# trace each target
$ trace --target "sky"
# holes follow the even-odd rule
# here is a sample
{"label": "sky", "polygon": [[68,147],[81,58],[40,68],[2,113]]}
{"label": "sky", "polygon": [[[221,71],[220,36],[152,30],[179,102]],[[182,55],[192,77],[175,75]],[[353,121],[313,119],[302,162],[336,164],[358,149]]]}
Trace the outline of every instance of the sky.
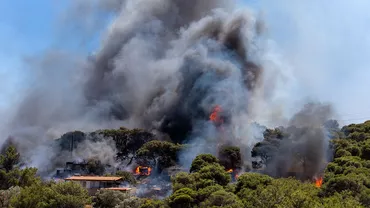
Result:
{"label": "sky", "polygon": [[[302,95],[295,95],[333,103],[343,123],[361,122],[370,118],[370,98],[367,93],[370,88],[370,13],[366,11],[370,6],[370,1],[366,0],[349,1],[345,0],[331,0],[325,1],[315,0],[307,1],[281,0],[277,1],[265,0],[244,0],[244,4],[249,5],[260,12],[268,28],[267,34],[293,69],[296,77],[302,88]],[[17,91],[22,89],[22,84],[27,77],[27,72],[24,60],[27,56],[32,56],[54,47],[63,47],[70,50],[77,50],[81,53],[90,53],[98,45],[96,41],[87,46],[81,46],[80,42],[73,40],[74,34],[63,34],[59,27],[60,14],[67,6],[67,1],[35,0],[31,1],[17,0],[0,1],[0,75],[3,79],[0,83],[0,109],[10,107],[17,98]]]}
{"label": "sky", "polygon": [[28,1],[15,0],[11,1],[0,1],[0,54],[0,76],[4,78],[0,84],[0,107],[9,104],[9,99],[13,99],[16,91],[21,83],[21,70],[24,56],[30,54],[39,52],[47,47],[50,43],[52,19],[53,19],[55,8],[53,9],[50,1],[46,0]]}
{"label": "sky", "polygon": [[325,1],[317,0],[306,1],[282,0],[276,1],[260,0],[257,7],[262,8],[271,36],[294,67],[295,74],[308,95],[317,99],[333,103],[343,123],[360,122],[370,118],[370,99],[366,94],[370,88],[370,20],[370,14],[368,10],[370,6],[370,1],[364,0],[349,1],[345,0],[329,0]]}
{"label": "sky", "polygon": [[[60,1],[40,0],[29,1],[17,0],[0,1],[0,77],[4,77],[0,83],[0,110],[10,106],[17,100],[17,91],[22,90],[23,83],[27,80],[27,73],[29,73],[26,63],[27,58],[35,56],[39,56],[46,51],[52,48],[63,49],[87,54],[92,51],[98,45],[97,38],[93,38],[89,45],[83,45],[81,38],[83,36],[80,31],[74,31],[75,34],[68,33],[73,30],[64,28],[62,23],[68,21],[64,15],[69,5],[69,0]],[[77,40],[73,39],[78,36]]]}

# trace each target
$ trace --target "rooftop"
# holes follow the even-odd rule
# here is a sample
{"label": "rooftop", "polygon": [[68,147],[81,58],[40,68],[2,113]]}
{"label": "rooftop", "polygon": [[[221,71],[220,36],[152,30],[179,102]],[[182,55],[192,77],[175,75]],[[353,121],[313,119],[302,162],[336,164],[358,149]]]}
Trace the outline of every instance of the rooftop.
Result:
{"label": "rooftop", "polygon": [[129,191],[133,188],[123,187],[114,187],[110,188],[103,188],[107,190],[124,191]]}
{"label": "rooftop", "polygon": [[112,177],[96,176],[73,176],[68,178],[67,178],[64,180],[79,181],[117,181],[122,179],[122,177]]}

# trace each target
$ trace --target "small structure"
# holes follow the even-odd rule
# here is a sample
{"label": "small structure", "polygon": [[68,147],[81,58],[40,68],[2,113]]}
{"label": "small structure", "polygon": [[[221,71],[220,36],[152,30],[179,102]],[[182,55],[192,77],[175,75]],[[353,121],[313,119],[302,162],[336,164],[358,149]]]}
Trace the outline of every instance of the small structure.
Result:
{"label": "small structure", "polygon": [[71,176],[73,177],[66,178],[65,181],[72,181],[80,183],[83,187],[87,189],[91,195],[95,194],[99,189],[104,188],[118,188],[121,183],[123,182],[123,178],[121,177],[114,177],[96,176]]}
{"label": "small structure", "polygon": [[83,175],[87,174],[87,163],[83,161],[81,162],[66,162],[66,164],[64,168],[59,168],[56,170],[56,174],[52,177],[57,178],[65,178],[72,175]]}

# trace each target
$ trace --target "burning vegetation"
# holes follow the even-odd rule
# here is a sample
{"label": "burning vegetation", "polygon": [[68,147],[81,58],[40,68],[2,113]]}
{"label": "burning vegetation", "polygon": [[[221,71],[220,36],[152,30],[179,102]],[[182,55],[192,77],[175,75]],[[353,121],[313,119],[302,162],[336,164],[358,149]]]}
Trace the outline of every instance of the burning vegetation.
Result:
{"label": "burning vegetation", "polygon": [[[36,166],[43,179],[49,179],[56,169],[67,162],[67,167],[56,172],[60,179],[70,175],[118,175],[125,180],[120,186],[133,186],[136,190],[136,196],[120,196],[113,199],[122,200],[111,206],[159,207],[165,204],[171,208],[184,207],[273,207],[277,205],[292,207],[302,203],[307,207],[336,206],[338,201],[347,200],[348,204],[370,206],[369,166],[370,144],[370,123],[359,126],[348,126],[342,130],[333,118],[332,106],[319,103],[308,103],[289,118],[280,115],[280,105],[274,105],[271,98],[281,94],[271,83],[279,83],[278,78],[283,69],[267,70],[273,60],[264,61],[268,56],[260,20],[249,11],[235,11],[237,6],[228,0],[139,0],[97,1],[83,1],[85,5],[77,8],[97,8],[114,13],[115,20],[101,46],[95,54],[85,60],[77,60],[56,54],[44,57],[35,76],[39,82],[36,89],[29,90],[15,110],[14,116],[3,125],[12,139],[12,144],[0,158],[0,186],[4,191],[17,186],[23,187],[12,199],[13,207],[26,207],[28,199],[43,200],[43,193],[54,193],[88,203],[90,199],[86,192],[73,184],[49,184],[37,181],[36,170],[25,166]],[[270,118],[277,121],[284,120],[285,127],[272,129],[249,121],[259,118],[259,114],[274,115]],[[112,189],[100,191],[94,202],[109,201],[116,192]],[[80,195],[60,193],[60,190],[79,190]],[[60,201],[48,195],[47,202],[42,201],[34,204],[43,204]],[[140,199],[149,197],[167,199],[162,201]],[[56,71],[57,76],[50,74],[50,66],[62,72]],[[60,132],[76,129],[84,130],[65,133],[60,138]],[[132,190],[127,187],[113,187],[117,190]],[[324,173],[328,180],[314,177]],[[97,183],[80,182],[90,187]],[[126,125],[135,129],[115,128]],[[84,161],[79,163],[68,163],[76,159]],[[179,166],[180,171],[168,169]],[[27,197],[31,193],[38,197]],[[20,150],[21,158],[15,150]]]}
{"label": "burning vegetation", "polygon": [[223,119],[222,119],[220,114],[222,110],[220,106],[218,105],[216,105],[213,109],[213,110],[209,117],[209,120],[217,124],[221,124],[223,123]]}
{"label": "burning vegetation", "polygon": [[139,166],[137,167],[136,167],[134,171],[134,175],[141,176],[150,176],[151,174],[152,168],[148,167]]}
{"label": "burning vegetation", "polygon": [[321,177],[317,177],[315,180],[315,185],[317,188],[321,188],[323,182],[323,178]]}

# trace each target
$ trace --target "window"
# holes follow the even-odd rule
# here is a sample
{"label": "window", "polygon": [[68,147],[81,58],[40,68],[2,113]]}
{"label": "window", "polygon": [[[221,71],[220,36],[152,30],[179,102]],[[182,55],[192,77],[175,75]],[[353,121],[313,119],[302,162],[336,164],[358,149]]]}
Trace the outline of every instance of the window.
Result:
{"label": "window", "polygon": [[100,182],[99,181],[95,181],[94,183],[93,181],[92,187],[95,188],[99,188],[100,186]]}

